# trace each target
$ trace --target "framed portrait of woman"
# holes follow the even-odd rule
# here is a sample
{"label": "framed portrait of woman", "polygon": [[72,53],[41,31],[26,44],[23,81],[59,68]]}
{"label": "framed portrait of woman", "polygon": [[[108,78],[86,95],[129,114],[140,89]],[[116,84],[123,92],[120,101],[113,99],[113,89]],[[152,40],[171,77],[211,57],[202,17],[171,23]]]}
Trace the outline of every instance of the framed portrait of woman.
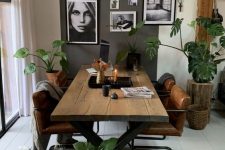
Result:
{"label": "framed portrait of woman", "polygon": [[143,16],[143,20],[145,20],[145,24],[159,24],[164,25],[162,24],[168,25],[172,24],[174,22],[175,18],[176,0],[144,0]]}
{"label": "framed portrait of woman", "polygon": [[97,7],[98,9],[98,4],[97,0],[66,0],[66,5],[67,25],[67,40],[69,43],[78,44],[98,44],[98,28],[97,24],[98,20],[98,12]]}

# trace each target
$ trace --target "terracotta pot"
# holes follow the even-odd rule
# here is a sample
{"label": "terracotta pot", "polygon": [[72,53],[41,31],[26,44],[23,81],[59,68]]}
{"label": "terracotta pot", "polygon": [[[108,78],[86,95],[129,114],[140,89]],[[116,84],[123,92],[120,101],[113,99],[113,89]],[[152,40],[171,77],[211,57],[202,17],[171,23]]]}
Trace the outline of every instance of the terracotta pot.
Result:
{"label": "terracotta pot", "polygon": [[50,73],[46,72],[46,76],[49,82],[50,82],[56,86],[64,86],[66,84],[67,80],[67,76],[65,72],[64,71],[60,71],[56,70],[54,72]]}

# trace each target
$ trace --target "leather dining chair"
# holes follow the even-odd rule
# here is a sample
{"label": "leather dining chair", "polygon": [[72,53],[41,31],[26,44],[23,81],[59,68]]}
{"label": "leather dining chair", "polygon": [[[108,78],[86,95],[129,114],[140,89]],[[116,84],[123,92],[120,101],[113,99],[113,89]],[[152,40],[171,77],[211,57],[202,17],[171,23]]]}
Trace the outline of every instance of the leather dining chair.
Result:
{"label": "leather dining chair", "polygon": [[[44,150],[46,150],[50,136],[52,135],[50,134],[58,134],[75,133],[79,133],[79,131],[75,128],[68,122],[60,122],[52,121],[50,120],[50,116],[55,107],[58,103],[58,101],[51,97],[48,91],[38,91],[40,92],[35,92],[33,95],[33,102],[34,108],[33,113],[36,125],[37,132],[38,136],[39,143]],[[87,128],[93,128],[93,122],[87,122]],[[35,150],[36,146],[34,143],[34,148]]]}
{"label": "leather dining chair", "polygon": [[[134,139],[151,140],[161,140],[166,138],[166,136],[181,136],[182,134],[186,118],[186,111],[189,104],[190,106],[190,96],[186,94],[186,92],[181,88],[177,85],[174,85],[172,88],[169,100],[168,101],[167,111],[169,116],[169,122],[154,122],[150,123],[150,126],[142,131],[140,135],[139,135]],[[143,148],[162,149],[166,149],[171,150],[171,148],[167,146],[138,146],[134,145],[134,141],[133,139],[131,143],[131,147],[132,149],[139,148]],[[135,125],[135,122],[129,122],[130,128]],[[163,138],[157,137],[150,137],[153,135],[161,135],[162,137]],[[150,135],[151,136],[146,136],[146,135]]]}
{"label": "leather dining chair", "polygon": [[161,101],[165,108],[167,108],[168,102],[168,101],[170,97],[171,90],[172,88],[176,83],[174,79],[168,78],[169,79],[165,79],[165,82],[164,80],[163,85],[158,85],[160,84],[156,81],[153,81],[154,88],[155,88],[157,93],[159,96]]}

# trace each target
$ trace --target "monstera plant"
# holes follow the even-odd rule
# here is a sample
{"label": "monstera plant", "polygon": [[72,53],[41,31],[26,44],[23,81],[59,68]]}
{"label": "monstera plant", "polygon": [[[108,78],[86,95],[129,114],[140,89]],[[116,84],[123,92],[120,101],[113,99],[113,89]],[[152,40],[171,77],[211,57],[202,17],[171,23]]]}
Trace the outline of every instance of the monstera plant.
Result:
{"label": "monstera plant", "polygon": [[159,39],[152,37],[148,38],[146,42],[147,46],[146,51],[147,54],[151,59],[157,55],[157,52],[160,46],[169,47],[182,52],[188,59],[189,64],[188,65],[188,69],[189,73],[191,73],[194,80],[198,83],[206,83],[212,80],[217,72],[217,64],[225,60],[223,59],[218,59],[218,56],[220,56],[220,52],[225,49],[225,38],[224,34],[225,30],[221,23],[213,23],[211,18],[199,17],[191,23],[190,26],[196,28],[196,27],[200,27],[204,29],[209,37],[210,41],[202,41],[195,39],[197,40],[186,42],[188,43],[183,44],[182,33],[182,32],[181,28],[183,19],[176,19],[171,29],[170,37],[174,37],[178,34],[180,38],[180,47],[175,47],[172,45],[163,44]]}

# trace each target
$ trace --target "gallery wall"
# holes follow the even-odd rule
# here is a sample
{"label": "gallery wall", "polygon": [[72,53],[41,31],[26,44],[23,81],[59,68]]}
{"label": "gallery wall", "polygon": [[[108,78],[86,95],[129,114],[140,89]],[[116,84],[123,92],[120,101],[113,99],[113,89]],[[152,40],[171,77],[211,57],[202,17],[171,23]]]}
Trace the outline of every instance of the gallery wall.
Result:
{"label": "gallery wall", "polygon": [[[128,36],[128,32],[110,32],[110,12],[115,11],[136,11],[137,18],[137,22],[142,20],[142,16],[143,0],[139,0],[137,6],[128,6],[128,0],[120,0],[119,9],[110,9],[110,0],[99,0],[99,8],[98,6],[99,20],[98,24],[99,26],[99,39],[103,39],[110,42],[110,48],[109,57],[112,63],[115,64],[116,55],[118,51],[128,48],[127,41]],[[81,65],[86,64],[91,64],[95,58],[99,58],[100,45],[85,45],[67,44],[64,49],[67,53],[70,65],[69,71],[70,70],[69,74],[72,78],[76,74]],[[145,25],[140,31],[137,35],[137,39],[138,52],[141,53],[141,64],[145,69],[150,77],[154,80],[156,79],[157,63],[157,58],[153,60],[149,60],[145,55],[145,50],[144,52],[145,47],[144,40],[149,36],[158,36],[158,25]],[[66,32],[67,34],[66,27],[66,5],[64,0],[61,0],[60,3],[61,27],[61,31],[62,39],[66,40]],[[121,63],[124,64],[125,62]]]}

